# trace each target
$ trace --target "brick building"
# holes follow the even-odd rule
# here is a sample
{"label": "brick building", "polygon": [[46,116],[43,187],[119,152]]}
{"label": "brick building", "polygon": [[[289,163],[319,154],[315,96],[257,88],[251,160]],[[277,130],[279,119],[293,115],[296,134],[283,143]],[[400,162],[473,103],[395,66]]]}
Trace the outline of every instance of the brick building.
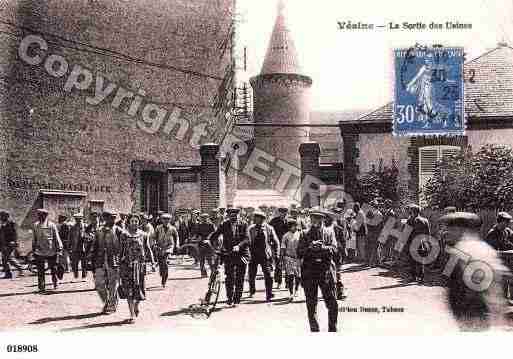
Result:
{"label": "brick building", "polygon": [[[0,102],[2,117],[0,132],[0,195],[1,207],[9,209],[22,228],[28,228],[36,208],[48,208],[53,218],[59,213],[108,209],[126,212],[143,210],[151,212],[172,210],[177,207],[195,207],[212,208],[226,201],[225,174],[216,145],[200,145],[218,141],[225,125],[224,106],[229,95],[232,69],[232,24],[233,0],[208,0],[182,1],[177,0],[127,1],[116,0],[74,1],[9,0],[0,12],[1,76]],[[21,44],[28,34],[42,38],[48,49],[33,41],[24,56],[34,59],[40,54],[42,62],[30,64],[20,55]],[[74,70],[82,70],[75,80],[83,85],[72,86],[70,79]],[[102,101],[97,97],[101,90],[108,94]],[[90,85],[86,88],[87,72],[92,75]]]}

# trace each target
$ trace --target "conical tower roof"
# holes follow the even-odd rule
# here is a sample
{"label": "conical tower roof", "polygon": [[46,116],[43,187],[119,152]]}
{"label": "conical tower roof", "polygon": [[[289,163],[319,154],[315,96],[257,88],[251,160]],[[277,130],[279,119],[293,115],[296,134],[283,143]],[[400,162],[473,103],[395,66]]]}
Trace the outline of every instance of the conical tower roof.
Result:
{"label": "conical tower roof", "polygon": [[278,13],[263,65],[261,71],[260,75],[275,74],[302,74],[298,59],[296,48],[286,21],[285,14],[285,8],[283,0],[279,0],[278,7]]}

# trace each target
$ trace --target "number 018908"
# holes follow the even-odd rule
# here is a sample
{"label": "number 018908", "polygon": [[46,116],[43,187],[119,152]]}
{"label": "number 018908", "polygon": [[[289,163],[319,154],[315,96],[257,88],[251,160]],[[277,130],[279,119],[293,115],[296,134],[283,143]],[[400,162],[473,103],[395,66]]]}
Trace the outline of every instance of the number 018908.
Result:
{"label": "number 018908", "polygon": [[18,344],[16,345],[8,345],[7,344],[6,349],[8,353],[34,353],[38,352],[38,346],[36,345],[24,345]]}

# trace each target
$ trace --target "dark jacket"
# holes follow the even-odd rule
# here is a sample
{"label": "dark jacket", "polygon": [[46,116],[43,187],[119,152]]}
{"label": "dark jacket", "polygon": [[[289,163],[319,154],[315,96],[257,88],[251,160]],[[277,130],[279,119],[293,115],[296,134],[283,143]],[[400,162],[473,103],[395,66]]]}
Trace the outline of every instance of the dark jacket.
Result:
{"label": "dark jacket", "polygon": [[[234,234],[232,230],[232,223],[228,220],[226,220],[218,227],[216,231],[212,233],[210,239],[215,248],[220,248],[227,252],[231,252],[234,246],[239,246],[239,252],[232,255],[244,260],[246,264],[250,257],[249,241],[248,237],[247,224],[241,221],[236,222],[236,229]],[[223,237],[222,243],[219,243],[218,239],[221,234]]]}
{"label": "dark jacket", "polygon": [[72,255],[80,256],[86,253],[89,242],[88,238],[86,235],[86,225],[83,223],[79,224],[75,223],[70,230],[69,236],[70,248]]}
{"label": "dark jacket", "polygon": [[490,246],[496,250],[500,251],[504,251],[513,250],[513,232],[510,228],[506,227],[504,231],[499,231],[496,224],[488,233],[485,240]]}
{"label": "dark jacket", "polygon": [[[326,228],[322,227],[318,228],[311,227],[309,230],[302,232],[297,251],[298,253],[298,257],[303,260],[302,267],[302,274],[304,279],[320,278],[329,273],[335,281],[335,257],[338,253],[336,240],[334,231],[330,228]],[[318,240],[322,242],[322,244],[320,248],[316,250],[311,246],[313,241]],[[317,235],[316,230],[320,232]]]}
{"label": "dark jacket", "polygon": [[16,248],[17,246],[17,226],[14,221],[8,220],[5,225],[0,225],[0,250],[4,251],[4,250]]}
{"label": "dark jacket", "polygon": [[263,247],[264,249],[264,253],[256,253],[258,246],[256,242],[257,238],[257,225],[253,224],[248,227],[248,236],[250,243],[250,248],[252,256],[254,255],[263,256],[268,259],[271,259],[273,256],[273,248],[280,248],[280,244],[275,230],[272,226],[265,223],[262,223],[261,227],[263,232],[264,238],[265,243]]}
{"label": "dark jacket", "polygon": [[[430,236],[430,225],[428,219],[424,217],[419,216],[413,217],[408,218],[406,224],[412,228],[412,230],[408,238],[407,247],[407,253],[409,253],[409,249],[412,242],[417,236],[422,235]],[[420,249],[423,249],[428,250],[423,246],[427,243],[423,241],[420,246]]]}
{"label": "dark jacket", "polygon": [[278,216],[278,217],[273,218],[269,223],[274,229],[278,238],[279,242],[280,240],[280,243],[283,237],[288,231],[288,227],[287,220],[283,219]]}
{"label": "dark jacket", "polygon": [[[105,226],[101,227],[96,233],[96,237],[92,244],[91,249],[90,257],[95,268],[102,268],[106,258],[108,267],[119,267],[120,251],[121,248],[120,243],[120,237],[123,230],[115,225],[110,228]],[[109,246],[105,237],[112,233],[112,241]]]}

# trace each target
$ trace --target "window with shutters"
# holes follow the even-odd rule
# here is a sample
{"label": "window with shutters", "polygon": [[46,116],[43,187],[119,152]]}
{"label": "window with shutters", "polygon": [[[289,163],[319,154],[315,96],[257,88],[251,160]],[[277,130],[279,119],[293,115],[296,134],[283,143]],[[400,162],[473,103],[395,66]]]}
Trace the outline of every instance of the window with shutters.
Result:
{"label": "window with shutters", "polygon": [[[436,168],[439,162],[443,158],[447,156],[456,154],[461,151],[461,147],[457,146],[445,146],[428,146],[419,148],[419,190],[422,192],[425,186],[429,180],[435,173]],[[423,201],[421,195],[421,202]]]}

